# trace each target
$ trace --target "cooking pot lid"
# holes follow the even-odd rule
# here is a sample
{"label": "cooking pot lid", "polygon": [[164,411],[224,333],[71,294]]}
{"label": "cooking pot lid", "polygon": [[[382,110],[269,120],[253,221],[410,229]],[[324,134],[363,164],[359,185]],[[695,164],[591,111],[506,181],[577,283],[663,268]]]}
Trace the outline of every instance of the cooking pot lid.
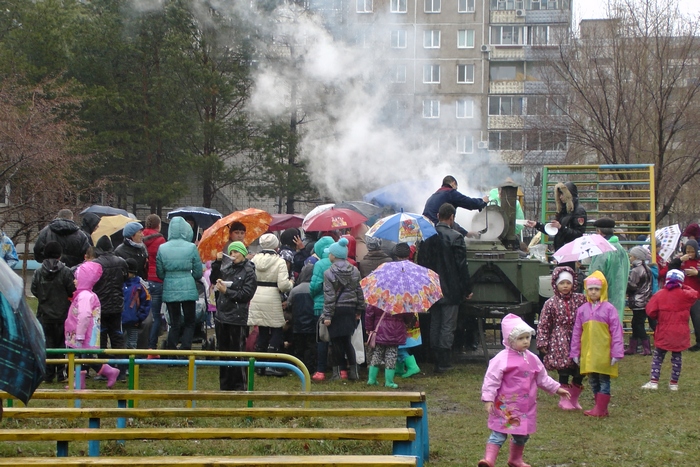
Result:
{"label": "cooking pot lid", "polygon": [[[488,206],[473,216],[472,220],[470,232],[477,232],[482,230],[486,227],[486,221],[488,217],[488,230],[480,236],[480,240],[497,240],[504,234],[507,227],[503,214],[498,206]],[[488,215],[485,213],[488,209]]]}

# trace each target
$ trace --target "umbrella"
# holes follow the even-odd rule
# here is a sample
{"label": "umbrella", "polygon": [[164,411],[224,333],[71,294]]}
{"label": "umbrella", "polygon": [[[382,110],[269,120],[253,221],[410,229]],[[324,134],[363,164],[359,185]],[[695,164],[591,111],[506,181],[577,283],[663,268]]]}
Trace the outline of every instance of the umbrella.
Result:
{"label": "umbrella", "polygon": [[340,208],[349,209],[357,212],[363,215],[368,218],[379,215],[383,212],[385,208],[363,201],[345,201],[335,205],[334,208]]}
{"label": "umbrella", "polygon": [[434,184],[428,180],[408,180],[391,184],[378,189],[364,195],[362,200],[383,207],[390,207],[397,211],[404,209],[411,209],[412,205],[416,205],[424,202],[435,190]]}
{"label": "umbrella", "polygon": [[248,209],[234,212],[223,218],[215,222],[212,226],[205,230],[199,243],[198,248],[202,261],[212,260],[216,259],[217,253],[222,252],[225,246],[229,244],[229,225],[237,220],[246,226],[246,234],[244,240],[245,245],[249,245],[267,231],[269,225],[272,220],[272,216],[265,211],[253,208]]}
{"label": "umbrella", "polygon": [[93,213],[101,217],[104,216],[109,216],[122,215],[134,219],[135,217],[125,210],[109,206],[97,205],[93,205],[80,212],[81,216],[87,213]]}
{"label": "umbrella", "polygon": [[174,209],[167,214],[167,218],[171,219],[176,216],[184,217],[189,216],[193,218],[197,226],[205,230],[210,227],[216,222],[223,217],[221,213],[214,209],[203,207],[197,207],[189,206],[187,207],[182,207]]}
{"label": "umbrella", "polygon": [[24,299],[24,290],[21,278],[13,272],[4,261],[0,261],[0,389],[5,391],[27,404],[36,389],[44,379],[45,373],[45,338],[41,327],[36,318]]}
{"label": "umbrella", "polygon": [[122,230],[127,223],[134,222],[134,219],[121,215],[113,215],[109,216],[102,216],[99,223],[91,235],[94,244],[104,235],[109,236],[115,233]]}
{"label": "umbrella", "polygon": [[409,261],[383,263],[360,282],[367,303],[394,314],[407,313],[425,313],[436,302],[442,298],[439,275],[433,271]]}
{"label": "umbrella", "polygon": [[326,204],[320,205],[311,210],[304,218],[302,224],[302,226],[310,219],[315,216],[335,206],[333,203],[329,203],[331,204]]}
{"label": "umbrella", "polygon": [[302,216],[291,214],[272,214],[272,220],[268,228],[269,232],[285,230],[289,228],[297,228],[301,227],[304,218]]}
{"label": "umbrella", "polygon": [[552,255],[559,263],[563,263],[579,261],[583,259],[602,254],[607,252],[616,251],[616,248],[602,236],[597,234],[592,234],[579,237],[563,246]]}
{"label": "umbrella", "polygon": [[678,223],[670,226],[664,227],[655,231],[655,238],[659,243],[658,254],[666,261],[670,261],[677,247],[681,237],[681,232]]}
{"label": "umbrella", "polygon": [[304,221],[302,228],[306,231],[329,231],[352,228],[366,221],[368,218],[352,210],[332,207]]}
{"label": "umbrella", "polygon": [[368,236],[390,240],[397,243],[402,242],[408,242],[413,243],[436,234],[436,231],[432,223],[421,215],[413,213],[401,212],[378,220],[370,229],[366,234]]}

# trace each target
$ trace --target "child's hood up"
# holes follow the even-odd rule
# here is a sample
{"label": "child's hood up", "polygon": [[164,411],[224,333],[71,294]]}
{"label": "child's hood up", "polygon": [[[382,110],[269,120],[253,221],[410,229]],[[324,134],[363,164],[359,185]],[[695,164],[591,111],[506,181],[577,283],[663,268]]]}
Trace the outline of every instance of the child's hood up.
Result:
{"label": "child's hood up", "polygon": [[[600,302],[608,301],[608,285],[604,275],[601,271],[596,271],[584,279],[584,289],[588,288],[587,287],[588,279],[594,277],[602,281],[601,293]],[[588,298],[588,294],[586,292],[586,297],[589,302],[592,301]]]}
{"label": "child's hood up", "polygon": [[519,316],[512,314],[507,314],[502,320],[501,325],[503,340],[503,345],[508,348],[512,348],[518,336],[526,333],[535,334],[535,330],[522,320]]}
{"label": "child's hood up", "polygon": [[91,290],[95,284],[100,278],[103,272],[102,267],[99,263],[88,261],[79,265],[74,274],[76,281],[76,291],[87,290]]}
{"label": "child's hood up", "polygon": [[569,273],[572,277],[572,286],[571,293],[577,292],[578,286],[578,279],[577,275],[571,267],[565,266],[556,267],[552,273],[551,282],[554,292],[556,296],[561,298],[562,296],[557,287],[557,281],[560,275],[565,272]]}

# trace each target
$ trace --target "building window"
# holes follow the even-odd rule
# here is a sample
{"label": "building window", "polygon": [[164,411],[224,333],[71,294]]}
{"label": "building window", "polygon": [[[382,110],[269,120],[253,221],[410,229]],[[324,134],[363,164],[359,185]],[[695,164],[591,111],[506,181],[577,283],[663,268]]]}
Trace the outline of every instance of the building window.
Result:
{"label": "building window", "polygon": [[527,0],[526,3],[527,9],[534,10],[555,10],[559,9],[568,10],[569,8],[569,0]]}
{"label": "building window", "polygon": [[472,154],[474,151],[474,140],[472,135],[458,135],[457,138],[456,147],[457,153],[462,154]]}
{"label": "building window", "polygon": [[475,12],[475,0],[458,0],[458,12],[461,13],[471,13]]}
{"label": "building window", "polygon": [[503,115],[507,116],[514,115],[518,116],[523,114],[523,104],[524,98],[515,96],[489,96],[489,115],[494,116]]}
{"label": "building window", "polygon": [[407,0],[391,0],[390,9],[391,13],[406,13],[407,11]]}
{"label": "building window", "polygon": [[524,9],[524,0],[490,0],[490,10],[507,10]]}
{"label": "building window", "polygon": [[567,139],[566,134],[562,133],[549,132],[545,131],[531,131],[526,134],[526,141],[525,146],[527,150],[536,151],[567,151]]}
{"label": "building window", "polygon": [[463,84],[474,84],[474,64],[466,64],[464,65],[458,65],[458,73],[457,82]]}
{"label": "building window", "polygon": [[371,13],[373,10],[373,0],[356,0],[356,12],[359,13]]}
{"label": "building window", "polygon": [[497,45],[524,45],[524,40],[523,27],[519,26],[492,26],[490,30],[490,44]]}
{"label": "building window", "polygon": [[473,101],[469,99],[461,99],[456,101],[456,118],[460,119],[465,118],[474,118],[473,107]]}
{"label": "building window", "polygon": [[424,11],[427,13],[439,13],[441,10],[441,0],[424,0]]}
{"label": "building window", "polygon": [[523,150],[523,133],[516,131],[491,131],[489,134],[489,150],[514,150],[518,151]]}
{"label": "building window", "polygon": [[467,30],[458,30],[458,48],[474,48],[475,32],[474,30],[469,29]]}
{"label": "building window", "polygon": [[424,48],[440,48],[440,30],[425,30],[424,33]]}
{"label": "building window", "polygon": [[432,64],[430,65],[424,65],[423,70],[423,83],[436,84],[440,83],[440,66]]}
{"label": "building window", "polygon": [[407,68],[406,65],[396,65],[391,71],[390,81],[393,83],[406,83],[406,72]]}
{"label": "building window", "polygon": [[407,34],[405,30],[395,30],[391,32],[391,48],[406,48]]}
{"label": "building window", "polygon": [[423,100],[423,118],[439,118],[440,114],[440,104],[439,100]]}

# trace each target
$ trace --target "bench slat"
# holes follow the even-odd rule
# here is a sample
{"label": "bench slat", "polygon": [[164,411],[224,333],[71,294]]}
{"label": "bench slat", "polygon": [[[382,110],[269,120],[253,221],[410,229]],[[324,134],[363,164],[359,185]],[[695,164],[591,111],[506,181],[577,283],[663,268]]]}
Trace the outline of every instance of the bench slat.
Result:
{"label": "bench slat", "polygon": [[0,458],[0,466],[25,467],[45,466],[52,467],[124,466],[137,467],[146,467],[175,465],[181,467],[238,466],[325,466],[348,467],[356,466],[371,467],[395,467],[416,466],[416,459],[412,457],[381,455],[369,456],[336,455],[332,456],[263,456],[259,457],[193,456],[132,457],[58,458],[39,458],[35,457],[19,458]]}
{"label": "bench slat", "polygon": [[410,428],[364,428],[330,429],[297,428],[293,429],[281,428],[142,428],[117,429],[105,428],[95,429],[72,428],[68,429],[0,429],[0,441],[76,441],[99,440],[181,440],[204,439],[266,439],[283,440],[288,439],[343,440],[415,441],[416,436],[415,430]]}
{"label": "bench slat", "polygon": [[292,418],[307,417],[423,417],[423,408],[292,408],[144,408],[14,408],[4,408],[4,417],[17,419],[52,418],[73,419],[96,418],[120,418],[125,417],[134,418],[179,417],[197,418],[202,417],[254,417],[258,418],[271,417],[288,417]]}

